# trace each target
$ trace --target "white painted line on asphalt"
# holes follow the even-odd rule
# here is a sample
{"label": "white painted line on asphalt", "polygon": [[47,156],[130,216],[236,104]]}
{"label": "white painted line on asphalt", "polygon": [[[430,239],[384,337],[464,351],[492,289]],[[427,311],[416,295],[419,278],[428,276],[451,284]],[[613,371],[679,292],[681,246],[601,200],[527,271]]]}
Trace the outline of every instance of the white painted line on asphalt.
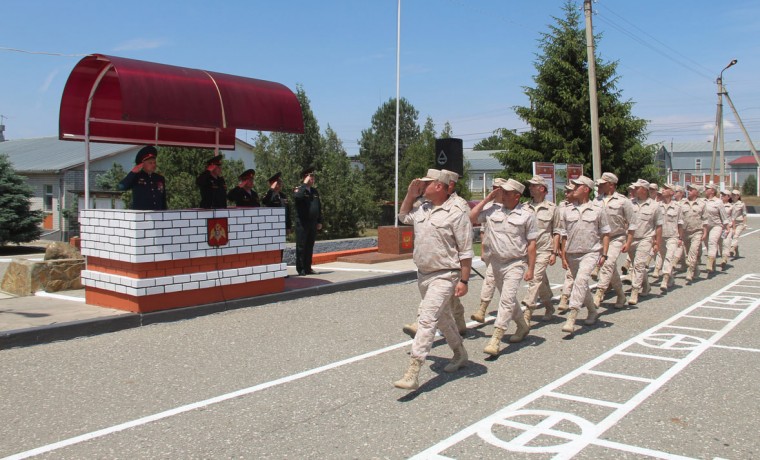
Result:
{"label": "white painted line on asphalt", "polygon": [[750,232],[744,233],[743,234],[739,236],[739,238],[743,238],[752,234],[757,233],[755,232],[760,232],[760,229],[755,230]]}
{"label": "white painted line on asphalt", "polygon": [[691,318],[707,320],[719,321],[728,322],[732,321],[731,319],[721,318],[717,318],[707,317],[695,315],[686,315],[683,317]]}
{"label": "white painted line on asphalt", "polygon": [[194,410],[261,391],[270,388],[298,380],[330,370],[360,361],[410,345],[412,341],[410,340],[366,353],[278,379],[201,401],[189,404],[137,419],[85,434],[5,457],[0,460],[20,460],[39,455],[105,436]]}
{"label": "white painted line on asphalt", "polygon": [[[412,457],[414,459],[445,458],[445,452],[463,441],[474,442],[480,440],[494,447],[510,452],[553,454],[553,459],[570,459],[588,446],[593,445],[665,459],[689,458],[671,454],[612,442],[599,438],[607,431],[660,389],[695,360],[725,336],[760,306],[760,293],[753,297],[734,294],[731,290],[736,284],[748,281],[760,286],[760,275],[749,274],[726,286],[703,300],[596,358],[579,368],[511,404]],[[623,357],[667,360],[674,363],[625,403],[608,401],[604,402],[621,405],[599,422],[595,423],[574,414],[577,408],[568,407],[568,412],[534,409],[541,406],[539,399],[557,396],[563,386],[582,376],[594,375],[596,367],[614,357]],[[668,333],[668,329],[683,328],[674,324],[709,302],[722,305],[745,306],[736,315],[733,320],[708,338]],[[515,426],[519,418],[531,417],[530,422],[523,425],[523,433],[511,439],[496,437],[493,426]],[[541,435],[570,440],[565,443],[554,445],[544,443],[533,445],[526,443],[525,439],[533,440]],[[642,345],[655,349],[659,355],[628,352],[628,348]],[[572,433],[553,429],[560,421],[566,426],[570,423],[575,425]],[[678,359],[669,357],[667,353],[684,353]],[[595,387],[604,385],[585,382],[586,386]],[[625,369],[636,370],[637,366],[632,363]],[[580,427],[580,435],[573,434]],[[596,405],[598,400],[588,401]],[[605,379],[609,375],[598,375]]]}
{"label": "white painted line on asphalt", "polygon": [[678,329],[696,331],[707,332],[711,332],[714,333],[719,331],[717,330],[708,329],[691,327],[676,326],[669,325],[664,327],[675,329]]}
{"label": "white painted line on asphalt", "polygon": [[70,296],[59,294],[50,293],[43,291],[35,291],[35,296],[41,297],[52,298],[62,300],[72,301],[84,303],[87,300],[83,297]]}
{"label": "white painted line on asphalt", "polygon": [[554,397],[555,398],[595,405],[614,408],[618,408],[622,406],[622,404],[591,398],[563,393],[553,392],[554,391],[546,393],[546,396]]}
{"label": "white painted line on asphalt", "polygon": [[602,371],[589,370],[585,372],[588,374],[619,379],[635,381],[646,383],[650,383],[654,381],[654,379],[635,376],[623,374],[606,372]]}
{"label": "white painted line on asphalt", "polygon": [[733,350],[742,351],[756,352],[760,353],[760,349],[749,348],[741,347],[728,346],[718,345],[712,345],[712,348],[717,348]]}

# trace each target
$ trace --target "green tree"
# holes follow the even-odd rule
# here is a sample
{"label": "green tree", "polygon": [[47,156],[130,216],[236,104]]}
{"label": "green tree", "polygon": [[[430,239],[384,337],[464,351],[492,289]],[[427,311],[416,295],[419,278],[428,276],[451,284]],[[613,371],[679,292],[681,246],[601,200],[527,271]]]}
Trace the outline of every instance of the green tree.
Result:
{"label": "green tree", "polygon": [[[394,199],[395,157],[396,107],[396,99],[392,98],[381,106],[372,117],[370,128],[363,130],[359,142],[359,160],[364,166],[364,176],[373,193],[373,199],[377,201],[388,201]],[[406,98],[401,98],[399,108],[399,168],[403,161],[403,157],[408,149],[418,138],[420,134],[420,129],[417,121],[419,113]]]}
{"label": "green tree", "polygon": [[399,200],[403,200],[408,186],[413,179],[425,176],[428,169],[435,167],[435,140],[436,136],[434,123],[431,117],[427,117],[425,124],[417,140],[407,147],[399,163]]}
{"label": "green tree", "polygon": [[40,225],[43,219],[43,212],[38,210],[34,211],[30,209],[30,200],[33,196],[33,191],[26,183],[25,179],[17,174],[6,155],[0,154],[0,246],[9,243],[14,243],[18,244],[33,241],[39,238],[42,232]]}
{"label": "green tree", "polygon": [[[542,33],[539,42],[541,51],[535,63],[537,73],[534,77],[535,87],[523,88],[530,101],[529,107],[515,107],[516,114],[531,127],[526,133],[504,137],[506,151],[498,156],[511,176],[524,180],[531,172],[531,161],[583,164],[588,176],[592,168],[587,54],[585,39],[585,30],[582,26],[580,14],[575,2],[567,0],[564,6],[565,18],[554,18],[557,24],[549,26],[549,32]],[[597,57],[596,66],[602,170],[614,172],[623,184],[642,178],[656,180],[657,172],[653,163],[654,147],[645,145],[646,121],[632,115],[633,102],[622,99],[622,91],[618,90],[617,62],[603,62]]]}
{"label": "green tree", "polygon": [[[114,162],[112,166],[108,171],[97,176],[95,182],[96,188],[102,190],[118,190],[118,183],[125,178],[127,174],[122,165]],[[129,207],[132,199],[132,190],[123,192],[120,198],[124,203],[125,207]]]}
{"label": "green tree", "polygon": [[750,175],[745,181],[742,186],[742,194],[746,196],[756,196],[757,192],[757,179],[754,175]]}
{"label": "green tree", "polygon": [[340,140],[334,130],[328,126],[324,139],[324,152],[317,162],[317,187],[320,193],[323,215],[323,221],[322,238],[327,239],[358,237],[363,229],[367,227],[370,222],[375,207],[371,196],[371,192],[362,179],[360,171],[352,166],[350,161]]}

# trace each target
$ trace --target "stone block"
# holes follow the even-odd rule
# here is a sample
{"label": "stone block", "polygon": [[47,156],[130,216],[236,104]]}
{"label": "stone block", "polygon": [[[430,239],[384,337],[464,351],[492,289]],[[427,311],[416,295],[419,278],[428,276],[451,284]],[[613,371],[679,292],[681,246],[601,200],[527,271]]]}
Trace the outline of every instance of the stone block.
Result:
{"label": "stone block", "polygon": [[38,291],[54,292],[66,290],[82,289],[81,274],[86,262],[82,259],[62,259],[41,261],[32,261],[24,259],[14,259],[10,263],[0,284],[0,290],[19,296],[29,296]]}

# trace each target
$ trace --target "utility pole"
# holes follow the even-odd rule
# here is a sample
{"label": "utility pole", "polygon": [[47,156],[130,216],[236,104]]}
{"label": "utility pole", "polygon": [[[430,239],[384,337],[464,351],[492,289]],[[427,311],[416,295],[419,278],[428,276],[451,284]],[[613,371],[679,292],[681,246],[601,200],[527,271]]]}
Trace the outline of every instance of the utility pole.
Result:
{"label": "utility pole", "polygon": [[589,95],[590,99],[591,128],[592,146],[592,159],[593,179],[601,178],[600,140],[598,112],[597,84],[595,64],[595,58],[592,23],[592,0],[584,0],[584,6],[588,64]]}
{"label": "utility pole", "polygon": [[[723,82],[722,76],[724,71],[739,62],[735,59],[722,69],[716,82],[718,86],[718,104],[716,114],[716,124],[714,140],[719,140],[720,144],[720,176],[718,182],[721,190],[724,189],[725,173],[725,146],[723,118],[723,95],[727,96]],[[713,144],[713,150],[711,170],[711,182],[714,182],[716,150],[717,146],[715,142]]]}

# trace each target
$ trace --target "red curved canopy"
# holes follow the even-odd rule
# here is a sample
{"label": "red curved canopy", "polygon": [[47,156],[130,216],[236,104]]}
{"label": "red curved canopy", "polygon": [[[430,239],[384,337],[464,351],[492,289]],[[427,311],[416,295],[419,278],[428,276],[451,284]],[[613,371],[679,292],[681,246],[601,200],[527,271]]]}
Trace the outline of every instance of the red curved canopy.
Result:
{"label": "red curved canopy", "polygon": [[[98,54],[93,54],[82,59],[71,72],[63,92],[59,120],[59,139],[85,141],[89,121],[89,140],[96,142],[129,143],[229,149],[234,149],[236,129],[302,133],[304,129],[301,107],[294,93],[279,83],[213,72]],[[88,115],[88,101],[91,97],[91,107]]]}

